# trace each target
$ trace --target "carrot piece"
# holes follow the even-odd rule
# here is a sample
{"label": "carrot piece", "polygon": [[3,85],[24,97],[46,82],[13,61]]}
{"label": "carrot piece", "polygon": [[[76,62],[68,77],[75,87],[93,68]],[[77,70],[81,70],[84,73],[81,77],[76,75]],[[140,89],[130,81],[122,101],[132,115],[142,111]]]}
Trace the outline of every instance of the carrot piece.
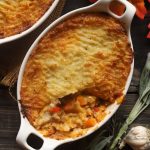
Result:
{"label": "carrot piece", "polygon": [[70,102],[66,104],[65,104],[63,108],[66,113],[78,113],[82,111],[82,109],[78,101],[74,101],[74,100]]}
{"label": "carrot piece", "polygon": [[78,103],[79,102],[81,106],[87,105],[87,100],[82,96],[78,96],[77,99]]}
{"label": "carrot piece", "polygon": [[51,113],[57,113],[61,111],[61,108],[57,106],[52,108],[48,111]]}
{"label": "carrot piece", "polygon": [[89,118],[85,123],[85,125],[88,129],[88,127],[92,127],[97,123],[95,118]]}

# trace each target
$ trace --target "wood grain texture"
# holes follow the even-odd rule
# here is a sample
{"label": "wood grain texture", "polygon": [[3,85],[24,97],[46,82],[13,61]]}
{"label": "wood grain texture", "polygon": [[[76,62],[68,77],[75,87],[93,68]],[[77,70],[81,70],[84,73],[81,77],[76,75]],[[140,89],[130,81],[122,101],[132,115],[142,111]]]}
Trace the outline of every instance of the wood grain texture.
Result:
{"label": "wood grain texture", "polygon": [[[145,38],[147,31],[146,27],[147,21],[148,20],[141,21],[136,17],[135,17],[132,23],[131,31],[135,53],[135,65],[134,74],[126,99],[122,105],[119,109],[114,117],[117,117],[116,122],[123,122],[128,115],[138,97],[138,90],[140,74],[143,67],[145,63],[147,52],[150,52],[150,41],[146,40]],[[20,118],[16,101],[15,101],[9,96],[7,88],[0,87],[0,150],[23,150],[18,145],[15,140],[20,124]],[[15,53],[20,53],[21,55],[25,54],[26,51],[31,44],[33,40],[32,36],[30,35],[13,43],[8,43],[11,45],[1,45],[0,48],[1,53],[0,54],[0,61],[1,63],[5,63],[5,59],[6,55],[9,60],[10,61],[5,64],[8,65],[8,68],[11,63],[12,59],[15,59],[15,57],[12,57],[14,53],[14,49],[16,49]],[[93,134],[81,140],[71,143],[62,145],[55,149],[62,150],[84,150],[88,141],[89,143],[93,137],[99,132],[101,131],[101,129],[99,130]],[[78,8],[84,6],[89,5],[89,2],[86,0],[67,0],[63,13],[65,13],[76,8]],[[134,123],[133,125],[138,124],[150,124],[150,108],[146,109]],[[107,126],[112,126],[111,122],[110,121],[105,125],[102,127],[104,128]],[[17,47],[26,47],[24,52],[23,50]],[[28,42],[26,42],[25,38],[28,38]],[[37,33],[36,34],[35,32],[34,37],[36,37]],[[129,150],[129,148],[126,148],[126,150]],[[31,42],[30,41],[29,43],[30,39],[32,39]]]}

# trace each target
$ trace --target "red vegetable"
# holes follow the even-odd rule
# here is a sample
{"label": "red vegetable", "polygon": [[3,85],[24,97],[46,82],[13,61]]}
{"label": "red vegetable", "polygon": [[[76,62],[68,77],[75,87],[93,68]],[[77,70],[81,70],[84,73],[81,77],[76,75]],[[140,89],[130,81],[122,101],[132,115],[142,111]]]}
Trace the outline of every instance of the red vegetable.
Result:
{"label": "red vegetable", "polygon": [[56,113],[61,111],[61,108],[57,106],[56,107],[50,108],[49,112],[52,113]]}
{"label": "red vegetable", "polygon": [[87,100],[82,96],[80,94],[77,98],[77,100],[80,104],[82,106],[87,105]]}
{"label": "red vegetable", "polygon": [[94,111],[97,112],[99,111],[99,108],[98,107],[94,107]]}
{"label": "red vegetable", "polygon": [[90,118],[85,122],[85,126],[89,128],[90,127],[92,127],[97,123],[95,118]]}

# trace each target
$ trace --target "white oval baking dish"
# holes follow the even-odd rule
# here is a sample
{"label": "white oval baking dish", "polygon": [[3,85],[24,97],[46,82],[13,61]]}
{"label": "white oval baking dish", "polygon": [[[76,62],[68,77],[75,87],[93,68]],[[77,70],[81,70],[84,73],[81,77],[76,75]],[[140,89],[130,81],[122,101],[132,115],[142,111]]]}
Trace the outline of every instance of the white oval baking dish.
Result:
{"label": "white oval baking dish", "polygon": [[[128,38],[132,48],[133,48],[130,33],[130,26],[134,15],[136,10],[134,6],[127,1],[125,0],[118,0],[118,1],[126,6],[126,10],[122,16],[118,16],[111,12],[109,8],[109,4],[110,4],[112,0],[98,0],[96,3],[90,6],[78,9],[71,12],[61,17],[55,21],[45,29],[32,45],[26,55],[21,66],[17,85],[17,99],[20,100],[20,92],[22,79],[25,67],[29,57],[32,52],[32,51],[39,41],[48,31],[59,23],[68,18],[76,14],[83,12],[106,12],[108,13],[115,18],[116,18],[122,22],[128,34]],[[63,140],[58,140],[47,138],[45,137],[41,134],[31,125],[26,117],[24,117],[21,111],[22,110],[19,102],[18,100],[18,105],[20,113],[21,119],[21,123],[19,131],[16,139],[19,144],[24,147],[31,150],[35,150],[27,143],[27,139],[30,134],[33,134],[37,136],[43,140],[43,144],[40,150],[51,150],[64,143],[80,139],[92,133],[106,123],[118,109],[120,105],[116,103],[112,104],[107,108],[108,114],[104,119],[104,120],[99,123],[94,127],[86,134],[77,138],[71,138]],[[133,72],[134,63],[134,59],[132,65],[131,63],[131,68],[130,73],[127,80],[124,92],[124,94],[126,94],[130,84]]]}
{"label": "white oval baking dish", "polygon": [[60,0],[54,0],[54,1],[50,7],[49,8],[39,20],[28,29],[18,34],[14,35],[1,39],[0,40],[0,44],[6,43],[12,41],[13,41],[22,37],[28,34],[34,30],[42,24],[48,17],[53,11],[57,5],[59,1]]}

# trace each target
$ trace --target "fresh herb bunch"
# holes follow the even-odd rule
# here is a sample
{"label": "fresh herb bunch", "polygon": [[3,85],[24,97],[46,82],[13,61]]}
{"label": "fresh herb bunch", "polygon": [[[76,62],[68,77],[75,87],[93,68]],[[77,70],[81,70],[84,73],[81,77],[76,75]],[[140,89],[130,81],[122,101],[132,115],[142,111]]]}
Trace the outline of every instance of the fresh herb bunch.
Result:
{"label": "fresh herb bunch", "polygon": [[[105,148],[108,150],[116,150],[118,146],[118,143],[122,141],[121,140],[122,136],[126,133],[130,124],[150,105],[150,54],[149,52],[145,66],[142,72],[140,80],[139,93],[139,97],[129,115],[125,122],[122,124],[120,129],[114,138],[115,133],[110,133],[113,134],[106,137],[105,134],[107,132],[106,130],[102,132],[91,141],[87,148],[89,150],[102,150]],[[118,125],[117,125],[113,123],[113,129],[118,129]],[[113,138],[113,142],[112,140]]]}
{"label": "fresh herb bunch", "polygon": [[123,135],[124,134],[125,134],[129,126],[141,113],[142,112],[150,105],[150,54],[149,52],[148,57],[146,63],[141,76],[140,82],[139,93],[139,97],[136,103],[133,108],[128,117],[120,129],[117,135],[113,141],[110,147],[109,146],[109,150],[114,150]]}
{"label": "fresh herb bunch", "polygon": [[[106,146],[108,146],[111,142],[113,138],[116,134],[118,131],[118,130],[121,126],[121,122],[117,122],[117,115],[115,114],[113,118],[112,118],[108,124],[107,123],[105,129],[101,129],[103,130],[99,131],[99,135],[98,133],[94,138],[91,139],[93,140],[90,140],[90,144],[88,143],[85,144],[89,146],[86,146],[85,150],[102,150],[106,148],[106,150],[107,150]],[[111,123],[111,127],[110,125]]]}
{"label": "fresh herb bunch", "polygon": [[86,150],[103,150],[105,146],[109,143],[110,143],[111,139],[112,141],[113,136],[111,136],[111,135],[106,138],[107,130],[104,130],[98,134],[90,143],[86,148]]}

